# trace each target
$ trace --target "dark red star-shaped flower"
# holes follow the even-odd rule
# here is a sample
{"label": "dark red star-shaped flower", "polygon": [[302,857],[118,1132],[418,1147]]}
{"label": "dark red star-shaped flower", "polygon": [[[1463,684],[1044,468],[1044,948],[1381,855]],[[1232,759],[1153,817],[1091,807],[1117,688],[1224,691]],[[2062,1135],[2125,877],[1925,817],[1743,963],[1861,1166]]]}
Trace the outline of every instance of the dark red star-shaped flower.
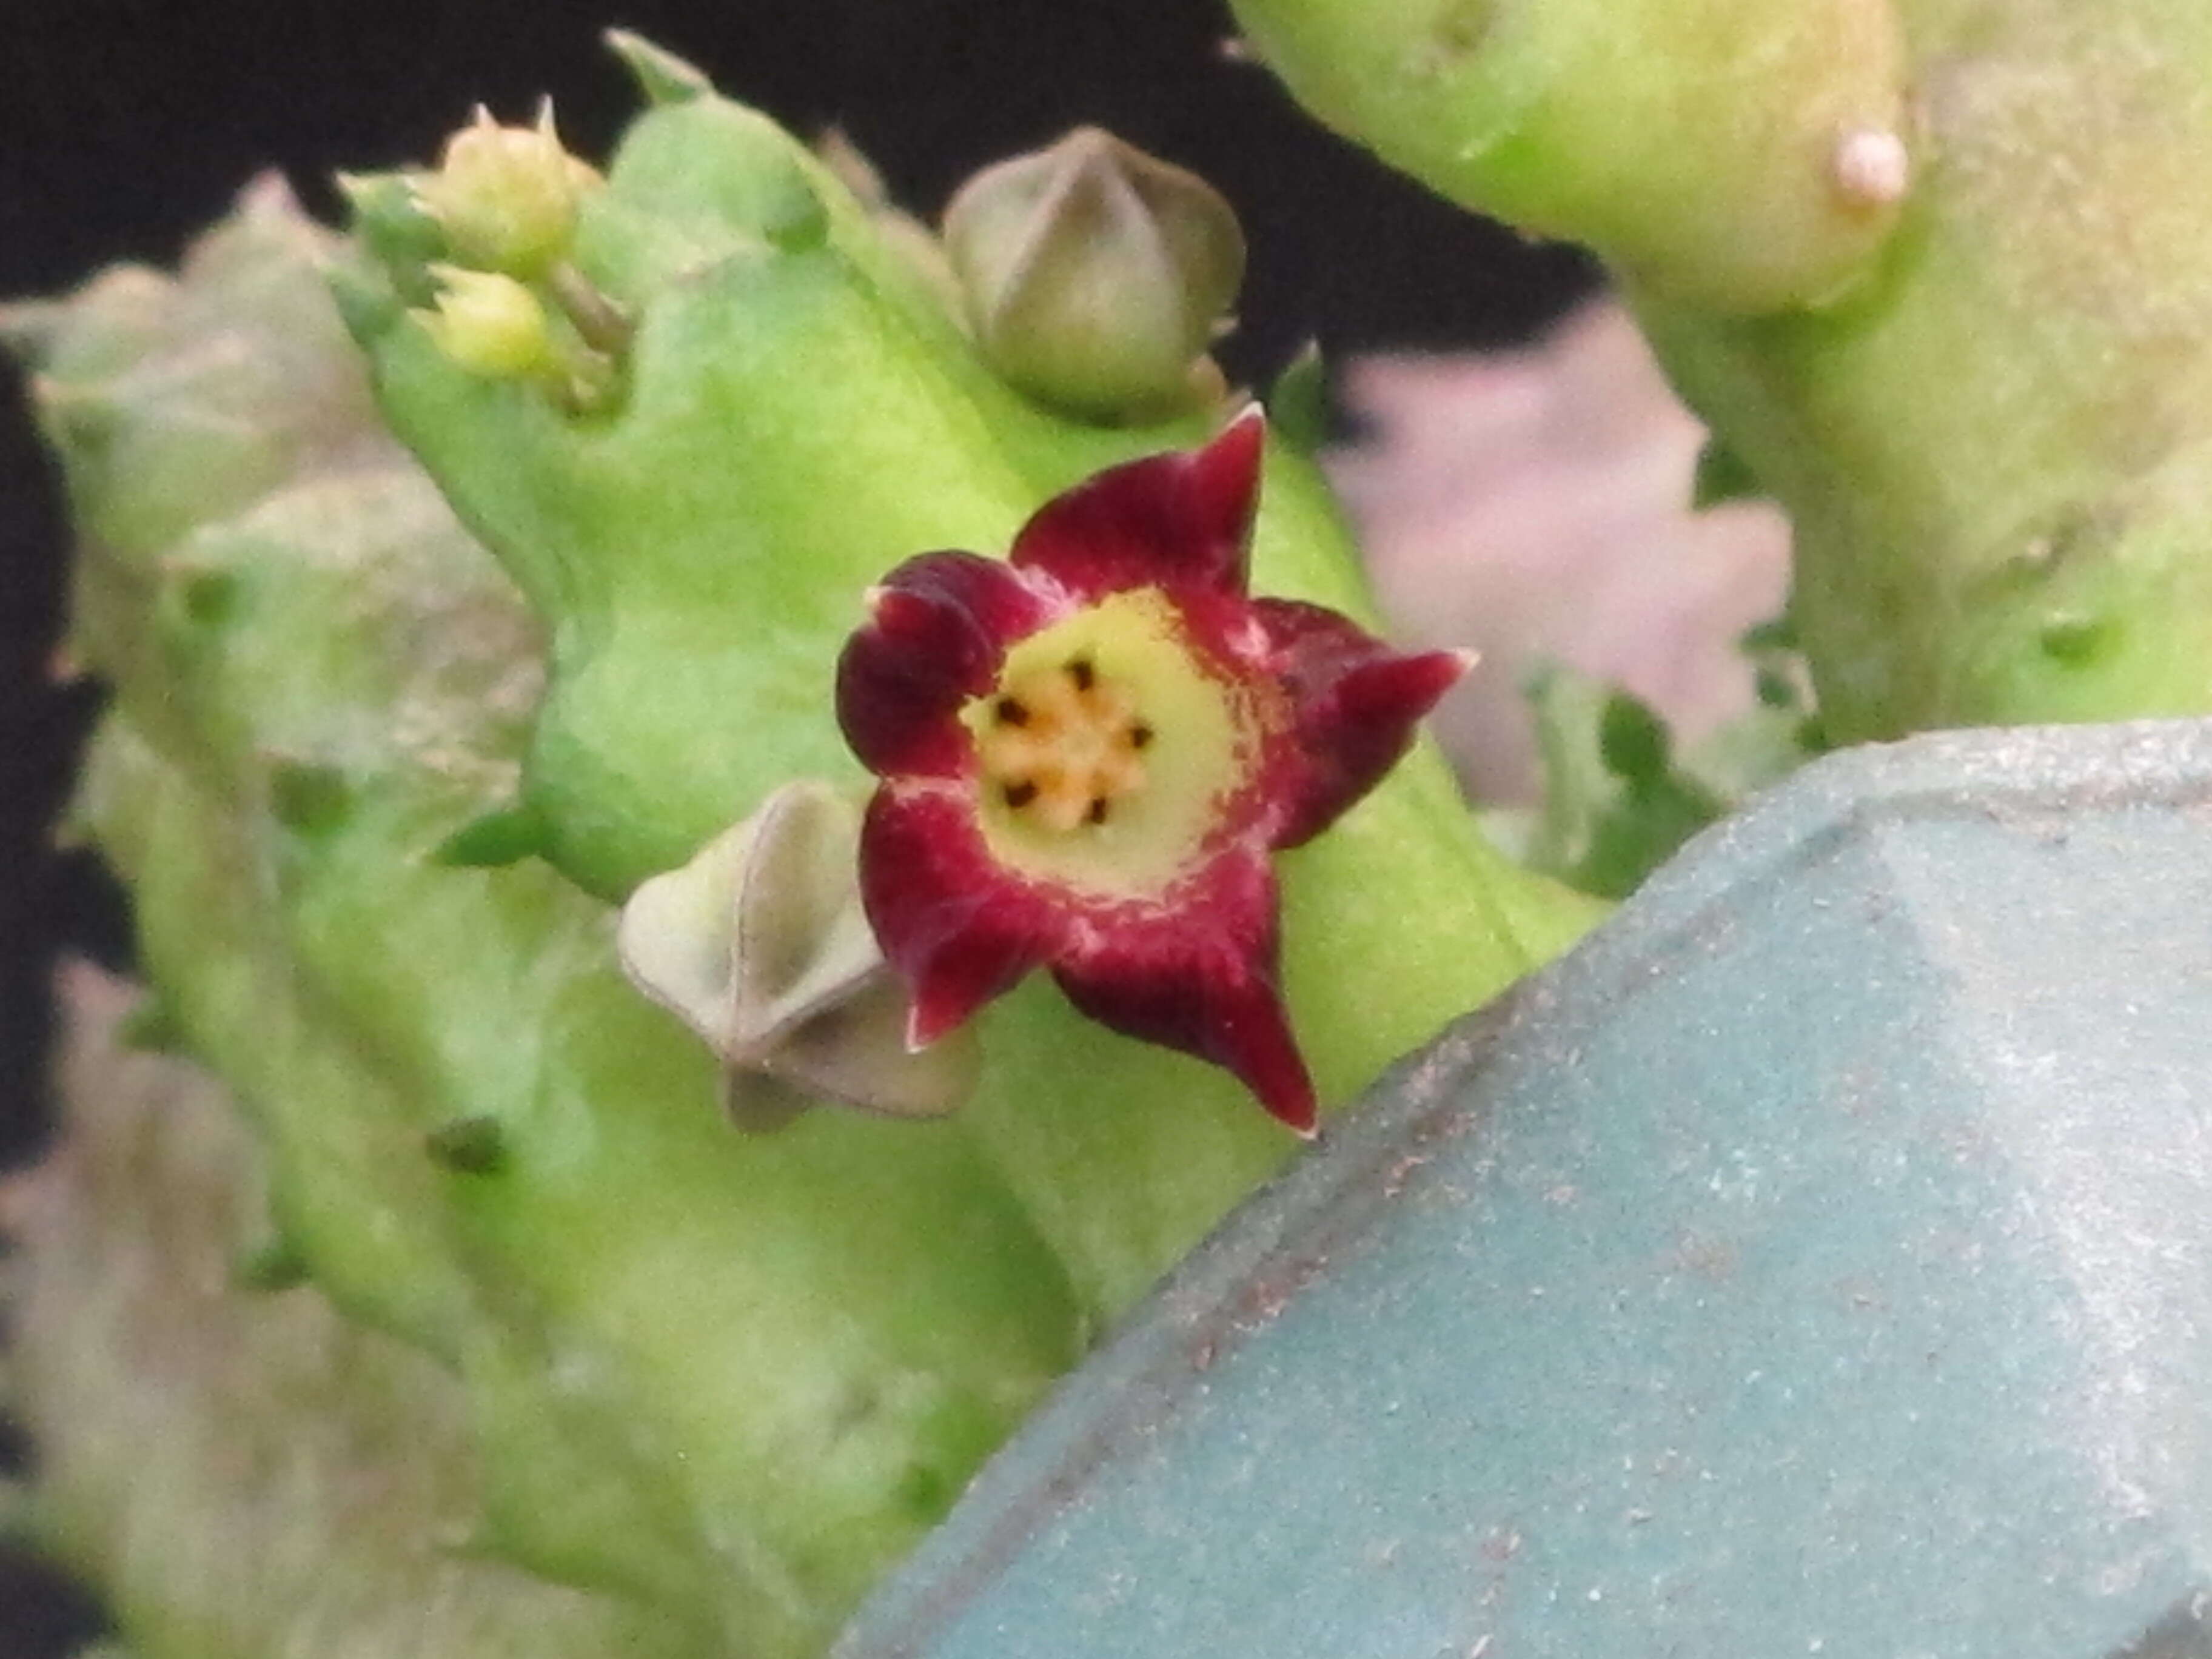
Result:
{"label": "dark red star-shaped flower", "polygon": [[860,851],[861,896],[882,950],[910,988],[909,1042],[923,1047],[1041,965],[1079,1009],[1118,1031],[1198,1055],[1231,1070],[1276,1118],[1304,1134],[1316,1126],[1316,1092],[1291,1030],[1278,983],[1278,895],[1268,854],[1318,835],[1381,779],[1468,659],[1456,652],[1398,653],[1333,610],[1247,594],[1247,562],[1265,428],[1255,407],[1201,449],[1153,456],[1105,471],[1048,503],[1020,530],[1006,562],[953,550],[910,558],[870,592],[870,617],[845,647],[837,674],[838,716],[854,751],[882,781],[867,810]]}

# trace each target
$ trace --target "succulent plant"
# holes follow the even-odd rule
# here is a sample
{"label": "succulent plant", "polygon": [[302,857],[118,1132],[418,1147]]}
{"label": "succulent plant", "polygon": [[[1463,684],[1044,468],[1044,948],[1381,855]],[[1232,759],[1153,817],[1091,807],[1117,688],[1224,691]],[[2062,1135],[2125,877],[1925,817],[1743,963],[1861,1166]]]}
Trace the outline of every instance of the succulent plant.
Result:
{"label": "succulent plant", "polygon": [[[1111,464],[1203,438],[1218,417],[1204,410],[1164,424],[1093,424],[1043,409],[1001,380],[943,306],[940,289],[877,233],[875,217],[809,149],[648,47],[622,43],[654,104],[632,129],[579,211],[563,296],[586,291],[629,329],[611,402],[579,411],[527,385],[487,380],[452,361],[400,302],[429,261],[368,222],[362,240],[382,257],[340,273],[348,319],[368,349],[383,412],[547,624],[549,685],[533,721],[517,798],[495,808],[475,846],[544,859],[586,890],[617,901],[644,880],[680,866],[792,778],[863,783],[836,724],[829,676],[868,589],[906,557],[945,547],[1000,548],[1041,502]],[[1124,1306],[1287,1151],[1281,1136],[1245,1118],[1235,1088],[1179,1060],[1104,1040],[1042,988],[1024,988],[991,1011],[976,1099],[962,1114],[1099,1320]],[[1591,913],[1503,861],[1476,833],[1431,751],[1423,749],[1333,834],[1285,861],[1285,982],[1323,1099],[1340,1102],[1395,1055],[1565,942]],[[1270,447],[1251,556],[1255,590],[1369,616],[1351,547],[1311,463],[1279,444]],[[1391,996],[1356,1014],[1327,988],[1334,976],[1388,962]],[[1416,909],[1429,921],[1428,949],[1401,924]]]}
{"label": "succulent plant", "polygon": [[[837,1116],[774,1140],[733,1135],[714,1111],[710,1059],[621,977],[608,911],[539,865],[480,872],[441,863],[441,844],[508,789],[539,680],[536,628],[418,470],[370,421],[356,366],[321,289],[328,240],[267,188],[195,251],[179,283],[112,276],[75,309],[37,320],[48,408],[101,410],[99,442],[62,434],[86,540],[75,647],[116,690],[88,762],[76,815],[131,884],[143,961],[173,1029],[232,1083],[262,1133],[279,1237],[342,1311],[425,1348],[456,1374],[485,1479],[482,1547],[558,1578],[645,1601],[710,1650],[732,1632],[759,1652],[805,1650],[921,1528],[1081,1343],[1082,1321],[1056,1265],[971,1145]],[[160,515],[119,511],[148,477],[168,478]],[[185,456],[212,428],[240,459]],[[257,442],[294,446],[291,471],[264,466]],[[133,1636],[161,1652],[159,1625]]]}
{"label": "succulent plant", "polygon": [[[366,1516],[342,1454],[312,1442],[296,1568],[269,1580],[313,1614],[355,1583],[460,1583],[475,1651],[811,1654],[1061,1370],[1297,1143],[1246,1102],[1240,1078],[1294,1127],[1574,938],[1597,907],[1498,854],[1409,727],[1460,664],[1382,647],[1333,501],[1308,455],[1235,413],[1206,349],[1233,300],[1242,237],[1202,185],[1094,133],[984,175],[933,243],[849,154],[818,155],[653,46],[615,37],[649,103],[602,171],[567,154],[551,125],[467,127],[436,168],[352,176],[343,239],[263,184],[168,276],[132,268],[2,314],[63,464],[82,538],[71,650],[113,686],[74,817],[131,884],[155,1030],[220,1078],[254,1128],[254,1158],[183,1124],[147,1143],[225,1218],[266,1179],[265,1279],[304,1277],[298,1331],[218,1294],[155,1406],[95,1369],[174,1310],[118,1294],[32,1369],[24,1401],[52,1457],[48,1536],[110,1583],[142,1659],[272,1647],[297,1621],[210,1599],[234,1567],[165,1547],[270,1537],[267,1431],[210,1378],[300,1373],[303,1404],[374,1440],[420,1415],[392,1514]],[[1759,744],[1692,764],[1635,701],[1559,678],[1542,710],[1555,774],[1582,780],[1538,829],[1540,854],[1592,886],[1624,889],[1745,778],[1809,747],[1940,724],[2212,708],[2212,564],[2203,549],[2206,62],[2212,18],[2191,0],[1237,0],[1255,48],[1318,113],[1451,196],[1604,254],[1668,369],[1714,431],[1705,492],[1766,491],[1790,512],[1798,565]],[[82,1246],[143,1263],[151,1233],[82,1198],[127,1104],[19,1199],[39,1329]],[[160,1480],[118,1484],[105,1437],[191,1425]],[[1149,748],[1155,706],[1212,734],[1188,776]],[[1233,866],[1246,883],[1212,933],[1161,916]],[[503,1565],[460,1570],[391,1531],[404,1513]],[[230,1220],[177,1235],[195,1261],[237,1236]],[[974,1049],[905,1051],[972,1014]],[[1813,721],[1779,662],[1799,649],[1819,697]],[[1182,829],[1109,836],[1151,802]],[[415,1454],[435,1448],[469,1466],[445,1484]]]}
{"label": "succulent plant", "polygon": [[[26,360],[81,532],[71,653],[112,687],[72,816],[129,884],[155,1027],[236,1097],[265,1166],[273,1261],[331,1310],[440,1367],[366,1360],[329,1408],[380,1425],[420,1406],[469,1457],[467,1548],[588,1598],[568,1642],[634,1626],[672,1653],[809,1654],[1084,1347],[1297,1144],[1208,1066],[1090,1024],[1047,984],[1023,986],[981,1013],[974,1098],[957,1114],[915,1122],[866,1046],[902,994],[851,927],[833,876],[866,781],[837,724],[836,660],[885,572],[932,549],[1000,546],[1041,504],[1106,468],[1203,440],[1224,411],[1054,413],[1005,380],[946,306],[940,281],[816,155],[651,46],[618,41],[652,102],[600,175],[560,155],[550,129],[471,128],[438,173],[353,176],[354,235],[325,233],[264,182],[168,276],[132,267],[0,317]],[[1596,908],[1492,851],[1424,744],[1335,826],[1282,858],[1284,999],[1322,1103],[1339,1106],[1399,1054],[1571,939]],[[1312,463],[1280,443],[1267,449],[1251,580],[1284,614],[1368,616],[1349,544]],[[141,1659],[206,1651],[193,1581],[125,1554],[217,1511],[89,1497],[72,1557],[131,1592],[118,1609]],[[28,1401],[41,1437],[73,1444],[70,1389]],[[348,1549],[333,1487],[301,1491],[334,1559]],[[1355,768],[1370,785],[1405,744],[1410,708]],[[837,1097],[878,1110],[792,1109]]]}

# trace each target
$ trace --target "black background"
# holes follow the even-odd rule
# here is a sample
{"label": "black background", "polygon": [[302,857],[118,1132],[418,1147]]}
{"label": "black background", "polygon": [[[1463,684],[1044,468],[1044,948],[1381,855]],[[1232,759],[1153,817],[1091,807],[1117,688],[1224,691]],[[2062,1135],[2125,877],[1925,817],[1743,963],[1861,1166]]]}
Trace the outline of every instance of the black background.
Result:
{"label": "black background", "polygon": [[[803,133],[839,123],[879,166],[901,201],[933,215],[960,178],[984,163],[1092,121],[1207,176],[1237,204],[1252,247],[1242,331],[1225,356],[1232,374],[1262,380],[1312,337],[1331,355],[1364,347],[1495,343],[1522,337],[1589,283],[1589,267],[1566,250],[1535,247],[1431,198],[1299,115],[1267,76],[1222,51],[1233,29],[1223,6],[1199,0],[755,0],[628,5],[614,15],[580,3],[181,4],[173,0],[21,0],[0,32],[0,297],[57,291],[119,258],[166,261],[259,168],[281,167],[313,210],[332,215],[331,171],[428,160],[477,100],[519,121],[550,91],[571,149],[602,157],[635,99],[598,33],[610,21],[640,30]],[[50,686],[46,671],[59,616],[64,535],[53,480],[21,410],[18,378],[0,367],[0,1167],[35,1150],[49,963],[64,945],[119,962],[128,951],[125,909],[87,856],[48,852],[46,836],[97,692]],[[0,1554],[0,1659],[60,1655],[94,1626],[91,1607]],[[20,1458],[21,1447],[0,1442],[0,1468]]]}

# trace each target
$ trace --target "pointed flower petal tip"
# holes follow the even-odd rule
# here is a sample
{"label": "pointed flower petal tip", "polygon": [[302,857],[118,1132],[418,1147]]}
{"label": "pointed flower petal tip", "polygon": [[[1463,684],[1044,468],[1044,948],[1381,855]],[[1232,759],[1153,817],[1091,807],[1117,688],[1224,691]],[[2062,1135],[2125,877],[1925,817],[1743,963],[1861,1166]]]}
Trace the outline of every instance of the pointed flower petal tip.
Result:
{"label": "pointed flower petal tip", "polygon": [[1244,583],[1244,564],[1255,519],[1268,425],[1261,405],[1249,402],[1194,459],[1193,468],[1197,516],[1217,542],[1236,548],[1235,586],[1241,592]]}
{"label": "pointed flower petal tip", "polygon": [[1230,479],[1247,517],[1256,497],[1268,428],[1268,417],[1264,405],[1256,399],[1249,398],[1229,416],[1215,437],[1196,453],[1198,467]]}
{"label": "pointed flower petal tip", "polygon": [[1082,599],[1093,599],[1146,586],[1206,589],[1241,597],[1246,591],[1249,542],[1256,516],[1266,437],[1264,414],[1252,404],[1201,449],[1152,455],[1105,470],[1047,503],[1018,532],[1009,558],[1016,568],[1048,574]]}
{"label": "pointed flower petal tip", "polygon": [[1459,682],[1472,664],[1468,654],[1455,650],[1441,650],[1404,655],[1388,653],[1346,674],[1342,684],[1346,713],[1352,718],[1403,724],[1409,738],[1412,726],[1427,715]]}
{"label": "pointed flower petal tip", "polygon": [[837,677],[839,719],[854,751],[881,780],[860,834],[860,902],[882,951],[912,994],[903,1036],[923,1054],[1037,966],[1048,968],[1076,1008],[1112,1029],[1224,1066],[1290,1129],[1310,1138],[1317,1121],[1315,1092],[1277,989],[1277,901],[1268,854],[1318,834],[1381,779],[1412,742],[1415,725],[1467,668],[1466,653],[1398,653],[1338,613],[1300,602],[1247,597],[1245,568],[1267,428],[1254,405],[1200,449],[1155,455],[1107,470],[1048,503],[1020,530],[1006,563],[949,551],[909,559],[870,592],[870,617],[848,643]]}
{"label": "pointed flower petal tip", "polygon": [[725,1105],[739,1127],[767,1129],[787,1120],[789,1103],[826,1101],[891,1115],[933,1115],[955,1109],[972,1090],[979,1062],[972,1041],[941,1045],[926,1055],[909,1055],[902,1041],[908,1015],[904,991],[886,964],[860,909],[857,880],[858,811],[831,786],[806,780],[777,790],[756,814],[712,840],[685,866],[642,883],[623,908],[617,947],[624,971],[642,993],[678,1015],[723,1062]]}

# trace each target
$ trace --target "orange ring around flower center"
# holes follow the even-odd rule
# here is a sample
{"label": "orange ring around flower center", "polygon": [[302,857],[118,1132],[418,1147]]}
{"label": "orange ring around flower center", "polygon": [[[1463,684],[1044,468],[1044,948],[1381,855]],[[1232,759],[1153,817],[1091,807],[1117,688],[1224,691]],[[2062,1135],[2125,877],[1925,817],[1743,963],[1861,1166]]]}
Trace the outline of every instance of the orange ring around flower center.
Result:
{"label": "orange ring around flower center", "polygon": [[1187,866],[1212,829],[1222,797],[1242,784],[1249,769],[1249,714],[1229,686],[1194,656],[1173,605],[1156,589],[1117,593],[1023,641],[1009,651],[996,685],[961,711],[975,745],[978,819],[995,858],[1024,873],[1117,897],[1158,892]]}
{"label": "orange ring around flower center", "polygon": [[979,763],[986,786],[996,788],[1007,808],[1062,835],[1108,823],[1119,801],[1146,786],[1143,752],[1154,738],[1125,684],[1101,678],[1090,658],[1079,655],[1057,666],[1003,679],[991,706],[988,726],[975,739]]}

